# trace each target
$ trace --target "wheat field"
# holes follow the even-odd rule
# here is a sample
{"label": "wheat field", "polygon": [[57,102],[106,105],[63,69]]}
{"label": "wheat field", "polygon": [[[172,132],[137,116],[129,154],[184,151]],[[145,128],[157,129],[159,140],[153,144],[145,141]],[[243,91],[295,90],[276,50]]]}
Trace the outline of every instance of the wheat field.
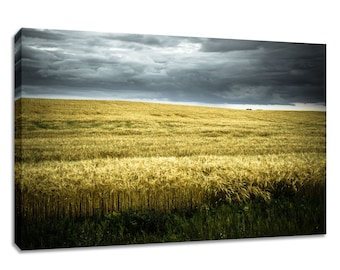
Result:
{"label": "wheat field", "polygon": [[19,99],[15,105],[15,164],[16,210],[20,218],[33,221],[65,217],[87,217],[95,215],[106,215],[117,211],[150,209],[167,212],[176,209],[196,209],[204,205],[218,205],[246,201],[269,201],[281,196],[297,195],[303,197],[324,196],[326,169],[326,116],[324,112],[270,111],[248,111],[216,108],[118,101],[91,101],[32,99]]}

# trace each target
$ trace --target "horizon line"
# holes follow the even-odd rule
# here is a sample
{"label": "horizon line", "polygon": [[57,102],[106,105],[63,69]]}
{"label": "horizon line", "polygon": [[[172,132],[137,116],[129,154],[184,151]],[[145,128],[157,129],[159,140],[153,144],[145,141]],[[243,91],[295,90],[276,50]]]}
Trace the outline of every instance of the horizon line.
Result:
{"label": "horizon line", "polygon": [[255,110],[278,111],[305,111],[326,112],[326,105],[319,103],[304,103],[280,104],[260,104],[238,103],[209,103],[189,101],[172,101],[168,100],[148,99],[122,99],[118,98],[114,99],[106,98],[81,97],[73,96],[68,97],[46,96],[22,96],[20,97],[15,97],[14,100],[15,101],[22,99],[42,99],[65,100],[69,100],[80,101],[85,100],[92,101],[114,101],[137,102],[144,103],[163,104],[174,105],[193,106],[215,108],[229,109],[242,110]]}

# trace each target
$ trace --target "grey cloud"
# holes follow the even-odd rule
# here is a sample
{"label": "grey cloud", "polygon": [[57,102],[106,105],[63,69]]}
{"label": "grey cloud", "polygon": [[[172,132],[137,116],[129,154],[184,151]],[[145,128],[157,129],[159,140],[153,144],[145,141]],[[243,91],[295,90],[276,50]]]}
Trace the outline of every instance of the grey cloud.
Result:
{"label": "grey cloud", "polygon": [[265,42],[255,41],[245,41],[241,40],[223,39],[205,39],[202,44],[201,50],[204,52],[226,52],[235,51],[252,50],[256,50],[260,48],[264,43]]}
{"label": "grey cloud", "polygon": [[22,38],[17,38],[17,46],[16,69],[18,74],[22,73],[16,84],[21,84],[23,91],[26,95],[50,95],[92,97],[99,96],[113,98],[130,97],[163,99],[177,101],[221,103],[291,104],[295,102],[325,102],[325,46],[317,44],[293,44],[289,43],[180,37],[156,36],[69,31],[22,29]]}
{"label": "grey cloud", "polygon": [[37,29],[23,28],[25,29],[21,29],[21,32],[24,37],[29,37],[34,39],[38,39],[46,41],[57,41],[64,40],[67,32],[53,30],[41,29]]}
{"label": "grey cloud", "polygon": [[162,43],[160,39],[155,36],[139,35],[122,35],[118,37],[113,37],[113,39],[119,40],[124,42],[135,43],[139,43],[143,45],[161,46]]}
{"label": "grey cloud", "polygon": [[106,39],[111,40],[118,40],[123,42],[127,42],[126,46],[128,47],[133,45],[134,44],[138,44],[143,47],[147,46],[156,47],[175,47],[181,42],[185,40],[192,40],[192,38],[180,37],[171,36],[151,35],[129,34],[116,34],[114,35],[110,35],[105,37]]}

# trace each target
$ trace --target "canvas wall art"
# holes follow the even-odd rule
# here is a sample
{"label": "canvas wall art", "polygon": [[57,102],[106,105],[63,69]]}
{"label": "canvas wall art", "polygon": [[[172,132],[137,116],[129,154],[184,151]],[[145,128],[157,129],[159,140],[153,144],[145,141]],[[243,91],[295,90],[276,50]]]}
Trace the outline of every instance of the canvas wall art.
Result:
{"label": "canvas wall art", "polygon": [[21,250],[218,240],[276,236],[326,234],[326,45],[320,44],[224,39],[218,38],[130,34],[22,28],[15,36],[15,180],[15,242]]}

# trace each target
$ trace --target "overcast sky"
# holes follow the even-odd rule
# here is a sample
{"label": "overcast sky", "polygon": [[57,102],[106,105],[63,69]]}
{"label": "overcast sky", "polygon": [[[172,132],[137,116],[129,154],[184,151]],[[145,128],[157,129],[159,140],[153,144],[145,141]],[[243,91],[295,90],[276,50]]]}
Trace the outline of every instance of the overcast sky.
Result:
{"label": "overcast sky", "polygon": [[97,32],[64,31],[29,29],[22,29],[21,34],[16,37],[15,53],[16,69],[15,92],[16,98],[23,97],[73,98],[82,99],[115,99],[183,103],[230,107],[238,105],[248,107],[259,108],[263,105],[279,105],[283,107],[320,109],[325,111],[325,44],[307,44],[202,38],[101,33]]}

